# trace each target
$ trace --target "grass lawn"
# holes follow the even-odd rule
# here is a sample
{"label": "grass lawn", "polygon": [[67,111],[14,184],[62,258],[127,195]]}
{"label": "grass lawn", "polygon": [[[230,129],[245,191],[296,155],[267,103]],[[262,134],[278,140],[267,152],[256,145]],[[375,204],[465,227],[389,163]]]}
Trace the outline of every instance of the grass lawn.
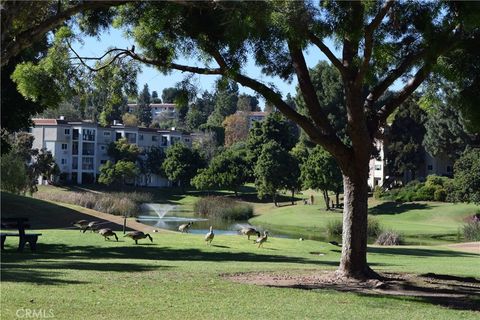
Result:
{"label": "grass lawn", "polygon": [[[380,202],[370,198],[369,207],[370,217],[378,220],[384,229],[393,230],[402,234],[407,244],[420,244],[424,245],[437,244],[462,240],[458,232],[463,223],[463,218],[470,216],[480,209],[479,207],[472,204],[458,204],[434,202],[428,202],[406,203],[402,204],[390,202]],[[323,204],[315,205],[308,205],[298,204],[294,206],[285,206],[277,208],[272,207],[267,214],[263,214],[251,219],[251,223],[264,225],[288,233],[305,233],[305,237],[317,237],[325,234],[327,225],[330,220],[342,220],[342,214],[341,210],[333,211],[325,211]]]}
{"label": "grass lawn", "polygon": [[[230,319],[393,319],[478,319],[479,312],[441,307],[428,298],[363,294],[322,289],[308,290],[259,286],[231,282],[223,278],[222,274],[262,271],[288,273],[301,273],[311,270],[333,270],[337,267],[340,253],[337,247],[323,242],[273,238],[268,241],[263,249],[259,249],[241,236],[216,236],[211,247],[205,245],[202,236],[173,233],[153,234],[154,242],[143,241],[137,246],[129,239],[121,237],[119,242],[107,241],[97,234],[88,232],[84,234],[74,230],[42,229],[37,253],[15,253],[16,241],[7,238],[6,249],[1,256],[1,282],[2,319],[15,319],[15,313],[20,308],[51,310],[58,319]],[[368,259],[372,267],[377,271],[421,274],[431,272],[466,277],[478,277],[479,255],[454,251],[444,248],[410,246],[398,248],[370,247]],[[53,213],[69,215],[78,209],[58,206],[50,203],[41,206],[42,201],[12,196],[6,200],[29,204],[31,211],[32,226],[36,218],[46,221]],[[2,208],[15,207],[2,198]],[[321,256],[312,252],[326,254]]]}

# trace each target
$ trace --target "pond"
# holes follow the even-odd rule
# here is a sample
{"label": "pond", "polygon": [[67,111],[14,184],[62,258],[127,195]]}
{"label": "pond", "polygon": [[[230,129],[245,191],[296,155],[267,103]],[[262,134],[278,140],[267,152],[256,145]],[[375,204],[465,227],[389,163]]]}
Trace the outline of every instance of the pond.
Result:
{"label": "pond", "polygon": [[[181,206],[177,206],[168,204],[146,203],[141,206],[142,214],[138,216],[136,220],[141,223],[164,229],[178,231],[178,227],[182,224],[193,222],[189,232],[196,234],[205,234],[209,231],[209,227],[213,226],[215,233],[221,235],[238,235],[241,228],[252,226],[248,221],[234,221],[222,219],[202,218],[193,216],[193,212],[184,210]],[[277,232],[269,228],[268,230],[273,237],[284,237],[292,238],[293,236]],[[261,232],[265,229],[258,224],[253,227]]]}
{"label": "pond", "polygon": [[322,232],[311,228],[293,227],[288,227],[276,228],[275,226],[259,224],[252,225],[247,221],[235,221],[218,218],[201,217],[195,216],[191,210],[186,210],[181,205],[177,205],[153,203],[144,203],[141,208],[142,213],[137,217],[137,221],[144,224],[163,229],[178,231],[178,227],[182,224],[193,222],[192,226],[188,232],[198,234],[205,234],[209,231],[209,227],[213,226],[215,234],[222,235],[239,235],[239,230],[245,227],[252,227],[261,232],[268,230],[271,237],[289,238],[296,239],[302,238],[304,239],[322,241],[329,241],[334,240],[341,243],[341,237],[328,237]]}

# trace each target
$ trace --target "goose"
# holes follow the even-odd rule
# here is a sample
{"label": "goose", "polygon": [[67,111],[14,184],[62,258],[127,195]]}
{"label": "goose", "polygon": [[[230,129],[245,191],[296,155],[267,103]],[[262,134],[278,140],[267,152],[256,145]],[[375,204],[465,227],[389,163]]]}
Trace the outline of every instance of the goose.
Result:
{"label": "goose", "polygon": [[95,231],[98,227],[97,225],[98,221],[92,221],[88,223],[83,229],[83,233],[85,233],[89,228],[92,232]]}
{"label": "goose", "polygon": [[133,232],[128,233],[123,237],[129,237],[135,241],[135,244],[138,244],[138,240],[142,239],[149,238],[152,243],[153,241],[152,237],[148,234],[146,234],[140,231],[135,231]]}
{"label": "goose", "polygon": [[258,237],[254,242],[254,244],[258,244],[258,248],[259,248],[264,245],[262,244],[267,241],[269,232],[268,231],[264,231],[264,235],[262,237]]}
{"label": "goose", "polygon": [[193,223],[191,222],[186,223],[188,224],[183,224],[178,227],[178,230],[182,233],[188,233],[188,231],[192,225]]}
{"label": "goose", "polygon": [[103,228],[98,231],[99,234],[102,235],[105,239],[106,240],[110,240],[109,237],[114,236],[117,242],[118,242],[118,238],[115,232],[108,228]]}
{"label": "goose", "polygon": [[87,222],[89,221],[83,220],[79,220],[74,222],[73,221],[72,225],[80,229],[80,232],[84,231],[87,227],[89,223]]}
{"label": "goose", "polygon": [[259,237],[261,236],[260,231],[259,233],[256,229],[249,227],[245,227],[240,230],[240,233],[243,235],[247,235],[248,239],[249,240],[250,240],[250,236],[257,235],[257,237]]}
{"label": "goose", "polygon": [[212,240],[214,239],[214,235],[213,228],[214,227],[210,226],[210,230],[207,234],[206,233],[205,240],[207,244],[211,244]]}

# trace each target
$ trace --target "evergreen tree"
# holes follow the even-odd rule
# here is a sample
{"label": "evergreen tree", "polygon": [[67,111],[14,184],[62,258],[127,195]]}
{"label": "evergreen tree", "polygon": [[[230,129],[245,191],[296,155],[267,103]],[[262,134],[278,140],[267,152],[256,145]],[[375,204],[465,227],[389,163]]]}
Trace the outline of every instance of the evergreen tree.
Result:
{"label": "evergreen tree", "polygon": [[386,164],[389,175],[406,182],[404,178],[406,174],[410,174],[410,179],[415,180],[417,170],[424,164],[424,154],[422,144],[425,133],[425,129],[424,124],[426,116],[425,112],[420,108],[414,98],[409,98],[399,109],[395,116],[392,124],[386,135],[387,146],[385,151],[386,157]]}
{"label": "evergreen tree", "polygon": [[147,127],[152,123],[152,117],[150,104],[151,102],[151,96],[149,91],[148,84],[145,84],[142,91],[139,95],[137,101],[137,107],[135,111],[135,114],[138,120],[138,122]]}

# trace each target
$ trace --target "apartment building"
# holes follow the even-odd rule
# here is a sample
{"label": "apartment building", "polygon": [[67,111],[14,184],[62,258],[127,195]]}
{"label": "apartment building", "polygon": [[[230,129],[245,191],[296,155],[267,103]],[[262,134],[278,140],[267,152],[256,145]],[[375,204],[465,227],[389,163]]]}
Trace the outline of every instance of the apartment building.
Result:
{"label": "apartment building", "polygon": [[[151,110],[152,119],[160,118],[165,119],[175,119],[177,118],[177,114],[175,106],[175,104],[167,103],[153,103],[149,105]],[[138,108],[138,104],[128,104],[128,111],[129,113],[133,113]]]}
{"label": "apartment building", "polygon": [[[414,175],[410,172],[404,173],[403,181],[409,182],[415,179],[420,180],[424,180],[429,175],[434,175],[452,177],[453,175],[453,161],[446,155],[440,155],[434,156],[430,154],[424,149],[420,151],[423,156],[423,164],[416,169]],[[377,186],[384,187],[392,181],[386,168],[386,158],[385,143],[381,140],[376,140],[375,145],[379,152],[378,157],[371,159],[369,165],[369,175],[368,184],[372,189]]]}
{"label": "apartment building", "polygon": [[[33,148],[45,148],[51,152],[62,173],[67,181],[80,184],[96,183],[100,170],[100,166],[111,160],[107,153],[109,144],[122,138],[126,138],[129,143],[135,144],[144,150],[154,147],[165,149],[178,142],[182,142],[191,147],[191,136],[175,130],[161,130],[138,127],[128,127],[121,125],[115,125],[107,127],[102,127],[95,123],[86,121],[78,122],[69,122],[62,119],[33,119],[34,125],[30,131],[34,137]],[[139,185],[157,186],[170,186],[169,181],[162,176],[152,175],[147,182],[146,177],[139,177],[135,183]],[[38,183],[44,183],[41,179]]]}

